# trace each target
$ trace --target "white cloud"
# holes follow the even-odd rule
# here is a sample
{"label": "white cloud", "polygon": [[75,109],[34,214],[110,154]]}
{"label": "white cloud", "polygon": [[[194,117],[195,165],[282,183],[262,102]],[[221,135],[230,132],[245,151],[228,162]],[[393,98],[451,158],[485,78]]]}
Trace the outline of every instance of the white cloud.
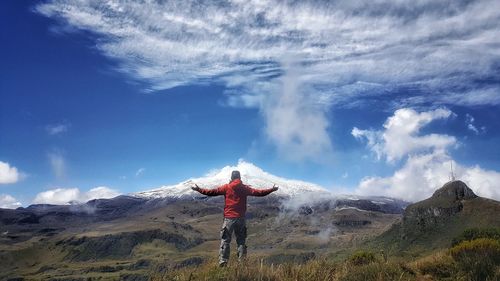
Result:
{"label": "white cloud", "polygon": [[[367,147],[371,150],[377,155],[377,159],[380,160],[385,153],[384,151],[384,147],[383,136],[380,131],[358,129],[357,127],[354,127],[351,132],[352,135],[357,139],[366,139],[367,143]],[[363,158],[367,158],[367,155],[366,157]]]}
{"label": "white cloud", "polygon": [[0,184],[9,184],[18,182],[22,177],[22,175],[18,170],[16,167],[10,166],[10,164],[6,162],[0,161]]}
{"label": "white cloud", "polygon": [[65,177],[66,171],[66,164],[65,159],[62,152],[59,150],[55,150],[47,154],[50,165],[54,174],[57,179],[61,179]]}
{"label": "white cloud", "polygon": [[445,154],[441,152],[427,154],[410,156],[402,168],[396,171],[392,176],[386,177],[367,177],[362,180],[355,192],[361,195],[371,195],[395,197],[410,201],[418,201],[429,197],[439,187],[449,180],[450,164],[451,159]]}
{"label": "white cloud", "polygon": [[441,134],[431,134],[419,136],[420,130],[434,120],[449,118],[453,113],[447,109],[438,109],[419,113],[412,109],[406,108],[396,110],[393,116],[389,117],[383,126],[384,130],[361,130],[355,127],[350,134],[359,139],[365,139],[368,141],[367,146],[377,155],[378,159],[385,157],[390,162],[401,159],[409,154],[437,150],[443,150],[457,142],[455,137]]}
{"label": "white cloud", "polygon": [[140,168],[136,171],[135,176],[138,177],[139,177],[143,175],[146,170],[145,168]]}
{"label": "white cloud", "polygon": [[475,127],[474,122],[475,120],[473,116],[469,114],[466,114],[466,124],[468,129],[473,132],[477,135],[479,134],[479,130]]}
{"label": "white cloud", "polygon": [[485,197],[492,198],[496,200],[500,201],[500,187],[498,183],[500,182],[500,172],[489,170],[483,169],[478,165],[472,167],[468,167],[458,166],[456,170],[457,170],[457,176],[465,182],[479,195]]}
{"label": "white cloud", "polygon": [[466,114],[466,118],[465,122],[468,130],[472,131],[474,134],[478,135],[485,132],[486,130],[486,129],[483,125],[482,127],[478,129],[475,124],[475,119],[472,115],[468,114]]}
{"label": "white cloud", "polygon": [[500,172],[483,169],[477,165],[471,167],[462,165],[456,162],[449,156],[447,149],[457,142],[453,136],[431,134],[422,136],[416,135],[423,127],[433,120],[441,118],[447,118],[453,114],[449,111],[442,109],[418,113],[409,109],[402,109],[395,112],[393,116],[389,117],[384,125],[384,130],[377,131],[371,130],[361,130],[354,128],[352,133],[355,138],[366,138],[368,142],[368,147],[380,157],[385,155],[388,160],[407,158],[402,167],[395,171],[393,175],[386,177],[367,177],[362,179],[355,191],[357,194],[395,197],[411,201],[418,201],[430,197],[435,190],[451,179],[451,164],[456,178],[463,181],[480,196],[500,200],[500,189],[497,184],[500,180]]}
{"label": "white cloud", "polygon": [[80,197],[80,190],[77,188],[58,188],[50,190],[38,193],[32,203],[39,204],[60,204],[58,205],[66,204],[72,201],[77,201]]}
{"label": "white cloud", "polygon": [[7,194],[0,194],[0,208],[13,209],[17,208],[22,206],[20,202],[19,202],[13,197]]}
{"label": "white cloud", "polygon": [[104,186],[100,186],[89,190],[89,191],[85,193],[82,201],[86,201],[94,199],[107,198],[112,198],[117,196],[121,194],[117,190]]}
{"label": "white cloud", "polygon": [[47,125],[45,128],[46,132],[50,135],[58,135],[67,132],[71,126],[71,124],[67,121],[63,121],[62,123],[52,124]]}
{"label": "white cloud", "polygon": [[53,204],[60,205],[67,204],[71,202],[85,202],[89,200],[101,198],[111,198],[119,195],[120,193],[116,190],[103,186],[102,186],[91,189],[86,192],[82,192],[77,188],[58,188],[38,193],[33,201],[34,204]]}
{"label": "white cloud", "polygon": [[472,131],[477,135],[479,134],[479,130],[472,124],[468,124],[467,128]]}
{"label": "white cloud", "polygon": [[415,202],[430,197],[437,189],[450,180],[450,168],[452,161],[456,179],[464,181],[477,195],[498,200],[500,200],[500,187],[497,185],[500,180],[500,172],[482,169],[478,166],[467,167],[455,162],[446,153],[437,151],[432,153],[413,156],[409,157],[405,165],[391,176],[387,177],[368,177],[363,179],[355,191],[357,194],[364,195],[389,196]]}
{"label": "white cloud", "polygon": [[[322,138],[330,122],[322,112],[327,106],[357,106],[382,99],[396,107],[434,104],[483,105],[500,104],[500,85],[480,83],[498,75],[497,65],[500,60],[499,44],[500,10],[495,0],[461,1],[359,1],[226,1],[165,1],[142,3],[132,1],[112,2],[53,0],[38,5],[35,9],[38,13],[60,20],[62,32],[91,31],[99,37],[96,46],[102,53],[118,62],[118,70],[127,73],[134,79],[147,82],[149,91],[156,91],[189,84],[222,83],[228,87],[226,104],[233,106],[259,107],[266,121],[266,133],[282,151],[292,147],[300,147],[297,156],[309,157],[330,144]],[[294,113],[297,109],[306,115],[304,119],[288,128],[285,121],[297,121]],[[320,139],[309,139],[298,130],[305,128]],[[291,119],[283,120],[273,112],[275,106]],[[289,56],[297,60],[293,70],[285,62]],[[300,88],[287,92],[290,87],[283,82],[294,84]],[[297,72],[297,81],[289,81],[292,71]]]}

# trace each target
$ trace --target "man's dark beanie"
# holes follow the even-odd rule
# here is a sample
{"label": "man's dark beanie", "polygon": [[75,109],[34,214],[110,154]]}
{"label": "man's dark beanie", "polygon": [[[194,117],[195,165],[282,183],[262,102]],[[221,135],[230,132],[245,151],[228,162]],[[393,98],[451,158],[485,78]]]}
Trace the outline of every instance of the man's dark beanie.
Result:
{"label": "man's dark beanie", "polygon": [[232,171],[231,178],[231,180],[240,179],[241,179],[240,172],[236,170],[234,171]]}

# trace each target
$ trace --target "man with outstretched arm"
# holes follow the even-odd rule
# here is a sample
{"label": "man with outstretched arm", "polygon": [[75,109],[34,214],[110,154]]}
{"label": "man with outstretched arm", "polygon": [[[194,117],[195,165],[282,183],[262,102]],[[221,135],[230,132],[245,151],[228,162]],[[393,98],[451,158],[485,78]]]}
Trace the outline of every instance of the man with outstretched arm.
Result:
{"label": "man with outstretched arm", "polygon": [[279,189],[276,185],[269,189],[255,189],[242,183],[240,173],[239,171],[233,171],[231,175],[231,180],[229,184],[226,184],[214,189],[204,189],[199,187],[195,184],[192,189],[208,196],[213,196],[224,195],[225,199],[224,214],[224,218],[221,233],[221,245],[219,255],[219,264],[221,267],[226,266],[230,255],[230,244],[233,231],[234,231],[238,248],[238,258],[241,262],[246,256],[246,241],[247,231],[245,219],[245,215],[247,206],[247,196],[265,196]]}

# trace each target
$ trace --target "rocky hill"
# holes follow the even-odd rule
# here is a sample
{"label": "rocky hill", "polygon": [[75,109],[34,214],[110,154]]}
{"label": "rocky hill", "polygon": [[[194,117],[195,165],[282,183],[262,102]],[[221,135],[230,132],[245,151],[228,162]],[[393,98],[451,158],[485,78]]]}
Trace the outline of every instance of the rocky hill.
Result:
{"label": "rocky hill", "polygon": [[405,210],[401,221],[397,223],[389,230],[376,239],[376,244],[383,247],[395,251],[408,250],[418,252],[447,247],[453,237],[457,236],[467,228],[478,227],[500,227],[500,202],[477,196],[463,181],[452,181],[447,183],[439,189],[428,199],[409,205]]}

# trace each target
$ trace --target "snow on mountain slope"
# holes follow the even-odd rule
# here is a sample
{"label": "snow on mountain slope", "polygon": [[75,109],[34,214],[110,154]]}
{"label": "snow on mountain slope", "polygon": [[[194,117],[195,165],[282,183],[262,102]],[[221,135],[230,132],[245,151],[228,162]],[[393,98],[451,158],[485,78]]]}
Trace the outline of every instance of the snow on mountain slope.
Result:
{"label": "snow on mountain slope", "polygon": [[231,171],[236,170],[240,171],[243,183],[259,189],[270,188],[275,184],[280,187],[276,194],[281,196],[294,197],[305,193],[316,194],[330,194],[330,192],[318,185],[302,181],[282,178],[268,173],[251,163],[240,160],[237,166],[227,166],[219,170],[213,171],[203,177],[190,179],[175,185],[165,186],[155,189],[132,194],[137,197],[150,198],[156,198],[194,196],[199,196],[200,194],[191,190],[191,186],[197,184],[203,188],[214,188],[220,186],[229,182]]}

